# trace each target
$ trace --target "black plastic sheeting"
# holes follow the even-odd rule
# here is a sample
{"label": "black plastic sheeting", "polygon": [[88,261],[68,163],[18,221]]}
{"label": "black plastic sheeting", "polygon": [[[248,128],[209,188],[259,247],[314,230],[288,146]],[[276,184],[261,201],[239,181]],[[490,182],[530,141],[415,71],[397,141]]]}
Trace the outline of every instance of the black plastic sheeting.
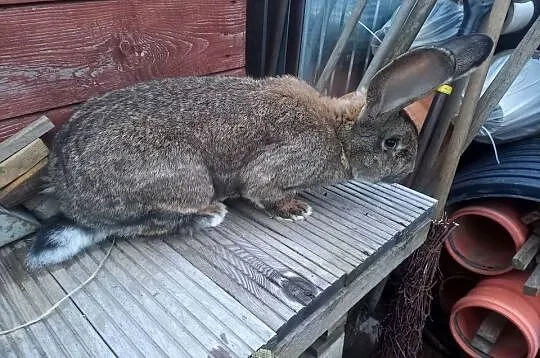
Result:
{"label": "black plastic sheeting", "polygon": [[486,148],[478,158],[460,168],[457,174],[450,192],[448,203],[450,205],[470,200],[491,197],[508,197],[525,199],[540,202],[540,137],[535,137],[497,146],[500,164],[497,164],[492,148]]}

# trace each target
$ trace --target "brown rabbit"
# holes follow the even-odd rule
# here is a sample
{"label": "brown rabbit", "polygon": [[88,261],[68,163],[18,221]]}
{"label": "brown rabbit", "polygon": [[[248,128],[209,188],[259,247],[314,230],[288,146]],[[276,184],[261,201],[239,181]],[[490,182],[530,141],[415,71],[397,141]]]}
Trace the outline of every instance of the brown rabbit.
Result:
{"label": "brown rabbit", "polygon": [[396,59],[376,74],[364,96],[359,92],[340,98],[325,97],[301,80],[289,76],[261,79],[222,77],[190,77],[151,81],[108,93],[84,103],[58,133],[49,166],[51,183],[64,218],[46,224],[38,233],[27,257],[28,267],[35,268],[67,260],[85,248],[112,235],[125,237],[173,234],[192,228],[212,227],[221,223],[227,211],[221,200],[233,197],[245,197],[275,217],[292,220],[300,219],[310,214],[310,206],[294,198],[297,192],[309,188],[323,186],[353,178],[371,181],[394,180],[410,172],[414,166],[417,142],[416,129],[410,120],[403,115],[401,109],[440,85],[466,73],[483,62],[493,47],[492,41],[485,35],[469,35],[435,46],[416,49]]}

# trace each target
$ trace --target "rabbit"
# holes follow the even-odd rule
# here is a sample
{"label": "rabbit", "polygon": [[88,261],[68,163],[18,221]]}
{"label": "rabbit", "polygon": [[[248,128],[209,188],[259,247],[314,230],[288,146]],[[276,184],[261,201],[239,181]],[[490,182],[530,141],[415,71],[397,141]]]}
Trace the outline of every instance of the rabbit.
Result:
{"label": "rabbit", "polygon": [[324,96],[302,80],[289,76],[256,79],[244,77],[186,77],[155,80],[112,91],[83,103],[57,133],[48,168],[53,194],[60,206],[61,216],[44,225],[37,233],[27,255],[27,267],[37,269],[68,260],[89,246],[112,236],[127,238],[181,234],[195,230],[217,226],[224,220],[227,210],[222,200],[241,196],[274,217],[286,220],[300,220],[311,214],[311,206],[295,197],[299,191],[333,184],[352,179],[359,179],[372,182],[397,180],[411,172],[414,167],[418,134],[415,126],[401,109],[443,84],[464,75],[480,65],[492,51],[493,41],[485,35],[476,34],[453,39],[441,44],[414,49],[398,57],[375,75],[367,88],[336,98]]}

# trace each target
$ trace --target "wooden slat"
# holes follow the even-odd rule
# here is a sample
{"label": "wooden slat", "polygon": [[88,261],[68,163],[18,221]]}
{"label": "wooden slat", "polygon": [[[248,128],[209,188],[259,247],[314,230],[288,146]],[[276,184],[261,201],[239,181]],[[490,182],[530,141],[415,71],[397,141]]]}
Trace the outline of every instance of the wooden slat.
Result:
{"label": "wooden slat", "polygon": [[512,258],[512,266],[516,269],[521,270],[525,270],[530,263],[531,263],[533,259],[536,255],[540,246],[540,237],[533,235],[529,236],[522,247],[518,251]]}
{"label": "wooden slat", "polygon": [[[169,356],[179,356],[208,354],[208,347],[222,347],[230,356],[236,356],[235,352],[249,352],[249,347],[232,336],[228,342],[230,346],[221,343],[220,338],[207,329],[199,320],[210,320],[209,315],[199,315],[197,306],[185,296],[177,299],[169,294],[161,283],[157,282],[145,269],[126,256],[122,249],[127,244],[120,242],[118,251],[110,259],[106,269],[110,275],[125,291],[116,293],[122,301],[133,298],[137,303],[137,307],[130,310],[130,314],[135,317],[140,315],[140,326],[148,325],[145,331],[151,335],[155,343]],[[98,250],[91,250],[89,254],[97,264],[103,258],[105,252]],[[211,320],[217,332],[220,328],[216,320]]]}
{"label": "wooden slat", "polygon": [[63,1],[61,0],[0,0],[0,5],[12,5],[23,4],[41,2],[54,2]]}
{"label": "wooden slat", "polygon": [[[67,106],[33,114],[12,118],[6,120],[0,121],[0,143],[5,141],[19,131],[23,129],[39,119],[40,117],[45,116],[54,124],[54,128],[47,132],[43,138],[47,144],[52,143],[53,138],[59,127],[68,120],[72,113],[75,106]],[[230,76],[246,76],[245,69],[246,68],[239,68],[211,74],[211,75]]]}
{"label": "wooden slat", "polygon": [[159,251],[163,250],[167,251],[168,246],[162,242],[156,244],[143,246],[131,243],[119,244],[119,249],[134,262],[140,263],[151,278],[164,287],[167,291],[162,293],[171,296],[176,300],[175,305],[183,305],[191,310],[191,315],[197,318],[208,330],[207,334],[214,334],[218,337],[225,335],[238,345],[246,345],[253,349],[260,347],[276,334],[230,296],[220,289],[212,282],[173,250],[169,248],[168,253],[174,257],[175,261],[169,268],[164,269],[163,263],[173,263]]}
{"label": "wooden slat", "polygon": [[49,150],[40,139],[36,139],[16,153],[0,163],[0,188],[2,188],[10,183],[31,169],[43,159],[47,157]]}
{"label": "wooden slat", "polygon": [[[397,232],[398,230],[393,230],[380,224],[369,216],[370,211],[363,208],[359,208],[345,198],[330,191],[325,191],[322,195],[324,198],[325,207],[331,207],[335,209],[343,215],[345,215],[356,225],[363,228],[368,235],[372,235],[374,239],[383,244],[387,239]],[[316,194],[308,190],[307,192],[314,195]]]}
{"label": "wooden slat", "polygon": [[238,234],[237,236],[231,236],[231,240],[236,240],[241,237],[241,233],[248,232],[250,235],[246,238],[258,246],[256,247],[271,255],[280,262],[286,265],[293,271],[297,272],[316,284],[320,289],[326,289],[332,285],[338,278],[331,273],[324,267],[306,257],[303,252],[299,252],[295,250],[287,245],[288,240],[280,240],[279,235],[255,222],[239,215],[235,215],[225,224]]}
{"label": "wooden slat", "polygon": [[532,296],[536,296],[540,295],[540,255],[537,255],[535,259],[536,263],[536,266],[527,280],[524,285],[523,292],[525,295]]}
{"label": "wooden slat", "polygon": [[224,290],[234,297],[245,307],[250,309],[255,315],[269,326],[272,330],[277,331],[280,327],[284,325],[289,317],[285,318],[276,312],[258,297],[249,289],[254,287],[251,283],[243,282],[238,283],[234,278],[228,275],[212,265],[205,256],[193,249],[180,238],[174,238],[167,241],[169,245],[187,259],[191,264],[195,266],[214,281]]}
{"label": "wooden slat", "polygon": [[420,205],[416,203],[410,201],[408,197],[392,191],[385,187],[381,185],[374,187],[368,185],[364,183],[357,181],[351,181],[343,185],[345,185],[356,190],[359,188],[361,188],[372,194],[376,194],[376,198],[383,198],[389,201],[394,203],[395,205],[404,207],[411,213],[416,215],[421,214],[424,210],[425,205]]}
{"label": "wooden slat", "polygon": [[234,206],[244,215],[256,221],[262,225],[277,233],[279,236],[287,238],[290,242],[294,243],[294,249],[300,252],[305,251],[319,257],[328,270],[337,277],[342,277],[350,270],[354,268],[351,264],[346,261],[339,255],[343,252],[340,249],[338,254],[327,249],[332,245],[327,242],[322,244],[327,247],[318,246],[323,242],[314,235],[307,234],[307,238],[303,236],[302,230],[295,231],[286,226],[284,222],[279,222],[276,220],[269,220],[268,216],[253,208],[243,205]]}
{"label": "wooden slat", "polygon": [[[5,357],[15,356],[20,357],[31,357],[46,354],[56,357],[115,357],[88,321],[81,319],[80,312],[72,302],[67,301],[45,320],[30,327],[0,338],[0,356]],[[10,328],[34,318],[46,310],[66,294],[61,287],[47,271],[42,271],[38,273],[28,273],[24,266],[25,246],[20,242],[12,247],[5,247],[0,250],[0,330]]]}
{"label": "wooden slat", "polygon": [[8,210],[1,206],[0,207],[0,247],[35,232],[40,225],[38,221],[26,212],[19,210]]}
{"label": "wooden slat", "polygon": [[486,318],[482,322],[475,335],[471,341],[471,346],[478,350],[484,354],[489,355],[494,344],[497,342],[498,338],[504,329],[507,323],[507,319],[503,316],[495,312],[490,312]]}
{"label": "wooden slat", "polygon": [[293,300],[285,295],[282,288],[277,281],[278,277],[272,277],[272,271],[268,272],[268,268],[253,256],[248,253],[248,257],[243,257],[235,253],[228,251],[225,247],[218,244],[217,240],[221,240],[221,234],[208,232],[198,235],[192,240],[187,241],[190,246],[195,249],[214,259],[215,266],[222,269],[225,272],[236,278],[238,282],[244,282],[251,292],[258,297],[265,296],[269,298],[265,301],[274,307],[281,306],[285,306],[289,309],[280,310],[282,314],[291,317],[298,312],[304,307],[303,303]]}
{"label": "wooden slat", "polygon": [[332,220],[333,225],[339,225],[353,231],[352,235],[356,237],[361,244],[359,244],[359,249],[365,253],[379,248],[384,242],[382,241],[374,235],[369,235],[364,228],[355,224],[348,216],[350,214],[344,212],[339,209],[332,206],[326,201],[306,192],[301,195],[304,198],[311,204],[318,204],[317,210],[312,215],[323,220]]}
{"label": "wooden slat", "polygon": [[[24,128],[17,132],[7,140],[1,141],[0,139],[0,162],[5,160],[33,142],[54,127],[54,125],[46,116],[41,116],[36,120],[28,124]],[[4,131],[12,128],[3,125],[0,130]],[[5,136],[5,133],[0,133],[0,136]]]}
{"label": "wooden slat", "polygon": [[[310,304],[312,300],[320,291],[318,287],[311,281],[291,270],[264,252],[253,245],[241,240],[242,246],[232,241],[240,235],[224,226],[217,230],[208,231],[205,235],[212,239],[216,245],[221,245],[228,250],[231,254],[240,259],[248,266],[279,287],[278,296],[281,299],[290,307],[298,311]],[[305,287],[301,287],[294,282],[302,281]],[[285,300],[283,296],[288,297]]]}
{"label": "wooden slat", "polygon": [[194,0],[184,1],[164,0],[152,1],[136,0],[128,2],[117,0],[91,1],[64,2],[59,5],[52,3],[25,6],[7,7],[0,12],[0,33],[10,35],[0,37],[0,120],[46,110],[83,101],[94,95],[148,79],[184,75],[207,74],[244,67],[245,1],[213,0],[198,1]]}
{"label": "wooden slat", "polygon": [[[73,299],[103,338],[108,342],[114,342],[111,348],[117,356],[123,355],[127,356],[146,357],[151,356],[166,357],[169,350],[178,352],[179,348],[175,347],[170,337],[162,332],[159,328],[159,324],[145,311],[137,297],[132,296],[127,289],[106,268],[87,286],[82,290],[87,294],[74,296]],[[66,290],[72,290],[94,271],[97,265],[88,255],[81,255],[73,261],[68,270],[62,268],[51,272]],[[205,351],[201,347],[200,354]]]}
{"label": "wooden slat", "polygon": [[43,179],[43,175],[46,171],[46,166],[48,162],[48,158],[44,158],[28,171],[12,182],[0,190],[0,204],[8,208],[18,205],[27,200],[41,190],[44,183]]}

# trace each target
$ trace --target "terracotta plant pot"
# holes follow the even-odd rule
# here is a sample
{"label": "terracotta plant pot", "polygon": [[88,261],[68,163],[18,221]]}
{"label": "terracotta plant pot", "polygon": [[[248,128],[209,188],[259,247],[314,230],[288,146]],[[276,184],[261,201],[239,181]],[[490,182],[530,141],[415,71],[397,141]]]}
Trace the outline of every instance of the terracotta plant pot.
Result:
{"label": "terracotta plant pot", "polygon": [[412,103],[408,106],[404,108],[404,109],[407,114],[411,119],[415,125],[419,133],[422,127],[425,120],[433,99],[435,93],[430,93],[421,99]]}
{"label": "terracotta plant pot", "polygon": [[442,281],[439,287],[438,291],[439,303],[442,310],[447,315],[451,313],[451,309],[458,300],[467,295],[467,293],[475,287],[477,281],[474,277],[463,275],[455,275],[447,278]]}
{"label": "terracotta plant pot", "polygon": [[474,357],[479,357],[483,356],[470,344],[485,317],[491,312],[495,312],[505,317],[508,321],[497,340],[492,347],[489,357],[502,358],[524,357],[533,358],[538,354],[540,346],[540,297],[525,296],[522,292],[523,286],[528,277],[528,273],[516,271],[499,276],[487,278],[479,282],[477,286],[455,304],[450,317],[450,329],[455,340],[466,353]]}
{"label": "terracotta plant pot", "polygon": [[512,270],[511,261],[514,255],[524,243],[528,234],[528,228],[520,220],[520,214],[511,201],[488,201],[483,203],[465,207],[455,212],[449,219],[460,224],[445,243],[448,253],[461,265],[471,271],[485,275],[498,275]]}

